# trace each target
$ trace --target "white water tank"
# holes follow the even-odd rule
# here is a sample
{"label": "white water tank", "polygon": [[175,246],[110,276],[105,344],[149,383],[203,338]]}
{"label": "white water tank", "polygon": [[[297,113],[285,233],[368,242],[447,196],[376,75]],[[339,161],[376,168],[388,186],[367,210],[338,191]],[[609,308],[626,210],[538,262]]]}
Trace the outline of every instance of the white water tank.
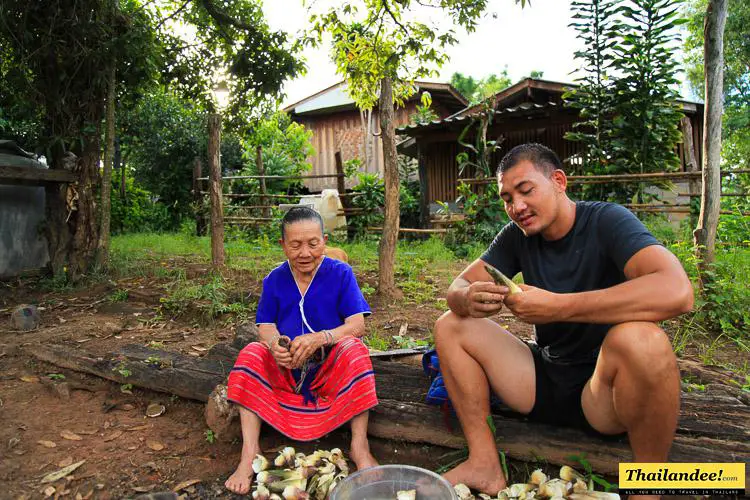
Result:
{"label": "white water tank", "polygon": [[347,224],[345,215],[339,215],[339,212],[343,210],[343,206],[340,199],[337,189],[325,189],[318,195],[310,195],[302,196],[298,205],[312,205],[313,208],[320,213],[324,223],[324,232],[331,233],[337,228],[342,227],[346,227]]}

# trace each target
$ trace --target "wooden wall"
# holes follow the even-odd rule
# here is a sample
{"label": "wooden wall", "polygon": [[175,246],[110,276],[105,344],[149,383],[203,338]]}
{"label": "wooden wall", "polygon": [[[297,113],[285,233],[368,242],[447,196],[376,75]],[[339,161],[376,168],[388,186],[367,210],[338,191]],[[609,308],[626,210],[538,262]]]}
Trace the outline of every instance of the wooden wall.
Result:
{"label": "wooden wall", "polygon": [[[312,165],[312,170],[308,174],[336,174],[335,159],[335,153],[340,150],[344,161],[357,157],[363,160],[363,133],[359,110],[346,110],[339,112],[306,118],[302,116],[296,120],[313,132],[312,144],[316,153],[309,160]],[[383,175],[383,164],[382,140],[378,137],[372,136],[372,157],[369,167],[365,166],[361,171]],[[405,108],[396,108],[394,120],[397,127],[407,124],[411,115],[415,112],[417,101],[408,102]],[[336,178],[327,178],[325,179],[310,179],[305,181],[305,185],[313,192],[318,192],[327,188],[336,188]],[[376,108],[372,113],[372,123],[371,130],[376,133],[380,132],[378,113]],[[356,183],[356,179],[347,179],[347,188]]]}
{"label": "wooden wall", "polygon": [[[583,151],[583,144],[564,139],[565,134],[571,131],[574,117],[566,112],[555,116],[539,117],[530,119],[524,118],[507,119],[488,130],[488,139],[502,137],[502,144],[492,159],[493,171],[507,152],[515,146],[530,142],[537,142],[545,145],[554,151],[564,163],[566,172],[571,175],[577,173],[574,166],[569,163],[570,159]],[[425,163],[428,179],[428,198],[430,202],[441,201],[454,201],[457,197],[458,164],[455,156],[462,150],[454,137],[460,134],[460,130],[454,134],[447,134],[443,131],[437,130],[417,139],[420,153]],[[700,166],[702,155],[702,115],[691,115],[696,159]],[[681,161],[681,170],[685,171],[685,156],[682,142],[676,149]],[[473,172],[465,172],[461,177],[465,178],[474,176]]]}

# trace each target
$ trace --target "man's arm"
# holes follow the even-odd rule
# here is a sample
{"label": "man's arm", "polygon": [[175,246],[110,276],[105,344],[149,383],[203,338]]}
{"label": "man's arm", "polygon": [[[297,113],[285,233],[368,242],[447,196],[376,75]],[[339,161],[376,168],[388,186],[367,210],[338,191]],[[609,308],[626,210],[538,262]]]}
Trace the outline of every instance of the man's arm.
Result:
{"label": "man's arm", "polygon": [[660,321],[677,316],[692,310],[694,301],[693,287],[679,260],[665,248],[659,245],[652,245],[639,251],[628,260],[624,270],[627,281],[608,289],[571,294],[568,306],[567,320],[576,322],[621,323],[627,321]]}
{"label": "man's arm", "polygon": [[449,307],[456,315],[464,317],[475,317],[479,318],[491,316],[502,309],[504,299],[508,292],[508,287],[495,285],[492,278],[485,269],[485,264],[481,259],[477,259],[465,269],[452,283],[448,290],[446,298]]}
{"label": "man's arm", "polygon": [[504,302],[515,315],[526,322],[540,324],[559,321],[592,323],[615,324],[631,321],[662,321],[690,311],[694,301],[692,284],[677,258],[662,246],[652,245],[640,250],[627,261],[623,271],[628,281],[606,289],[568,294],[558,294],[532,287],[522,286],[524,293],[508,296]]}

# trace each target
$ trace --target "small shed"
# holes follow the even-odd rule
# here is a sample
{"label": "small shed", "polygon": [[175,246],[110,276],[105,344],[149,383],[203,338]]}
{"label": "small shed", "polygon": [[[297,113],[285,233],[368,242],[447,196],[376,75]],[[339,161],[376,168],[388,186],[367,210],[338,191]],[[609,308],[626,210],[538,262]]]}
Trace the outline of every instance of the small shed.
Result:
{"label": "small shed", "polygon": [[[517,145],[529,142],[537,142],[548,146],[567,164],[574,163],[577,155],[583,151],[583,144],[563,138],[578,120],[578,110],[564,105],[562,95],[574,85],[540,79],[526,78],[494,95],[494,120],[487,133],[488,139],[503,138],[502,143],[492,163],[497,163],[504,154]],[[481,110],[481,105],[471,106],[443,119],[420,125],[407,125],[397,129],[397,133],[407,137],[398,146],[399,153],[418,158],[420,179],[423,187],[421,200],[423,207],[428,204],[436,209],[436,202],[454,201],[457,196],[458,168],[456,156],[462,149],[457,140],[464,129]],[[694,154],[697,165],[701,164],[703,104],[679,100],[679,105],[686,118],[683,122],[683,134],[691,134]],[[677,146],[683,172],[692,167],[689,163],[690,155],[686,154],[684,142]],[[465,172],[463,177],[471,177],[473,172]]]}
{"label": "small shed", "polygon": [[[284,109],[294,121],[302,124],[313,133],[312,144],[316,153],[310,160],[312,167],[311,175],[336,174],[335,153],[340,151],[343,162],[357,157],[363,161],[362,172],[383,174],[382,142],[379,136],[374,136],[380,131],[377,107],[369,114],[358,110],[353,100],[346,94],[346,82],[340,82],[288,106]],[[407,125],[418,104],[423,92],[429,92],[432,99],[432,108],[441,120],[466,108],[468,101],[454,88],[447,83],[415,82],[418,91],[406,102],[404,107],[396,107],[394,121],[397,126]],[[305,184],[312,192],[320,192],[323,188],[336,188],[336,178],[325,179],[306,179]]]}

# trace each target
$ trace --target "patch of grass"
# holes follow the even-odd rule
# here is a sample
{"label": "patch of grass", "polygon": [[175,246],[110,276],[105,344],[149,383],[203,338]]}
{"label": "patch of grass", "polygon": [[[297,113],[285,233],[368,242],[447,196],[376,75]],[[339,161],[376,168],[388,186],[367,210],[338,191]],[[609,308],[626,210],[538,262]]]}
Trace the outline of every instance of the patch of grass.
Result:
{"label": "patch of grass", "polygon": [[205,439],[209,444],[211,444],[215,443],[216,439],[216,435],[215,434],[211,429],[207,429],[204,433]]}
{"label": "patch of grass", "polygon": [[384,336],[377,331],[372,331],[365,336],[363,340],[364,342],[370,349],[378,351],[385,351],[389,349],[390,339],[386,336]]}
{"label": "patch of grass", "polygon": [[122,289],[118,289],[113,292],[108,298],[110,303],[122,302],[127,300],[129,294],[128,290]]}
{"label": "patch of grass", "polygon": [[200,312],[203,320],[210,321],[222,314],[229,313],[243,315],[248,312],[248,304],[228,301],[227,286],[220,275],[213,275],[206,284],[195,280],[179,280],[174,283],[166,296],[161,298],[162,308],[177,317],[185,313],[188,309],[193,308]]}
{"label": "patch of grass", "polygon": [[419,347],[427,346],[431,343],[427,340],[419,339],[414,339],[412,336],[406,337],[400,335],[396,335],[391,337],[395,342],[397,348],[408,349],[413,349]]}
{"label": "patch of grass", "polygon": [[50,373],[46,376],[50,379],[53,380],[65,380],[66,378],[64,374],[56,373]]}

